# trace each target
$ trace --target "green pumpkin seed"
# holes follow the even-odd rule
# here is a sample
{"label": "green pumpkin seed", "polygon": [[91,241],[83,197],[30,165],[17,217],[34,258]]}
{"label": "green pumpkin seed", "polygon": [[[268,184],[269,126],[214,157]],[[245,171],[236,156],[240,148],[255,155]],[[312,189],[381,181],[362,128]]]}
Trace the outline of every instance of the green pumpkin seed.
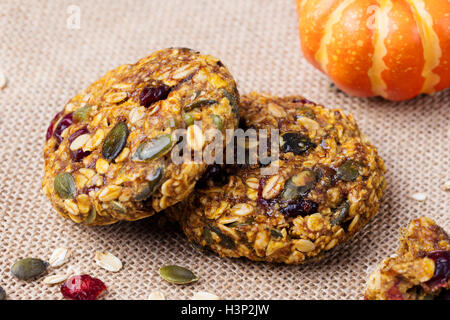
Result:
{"label": "green pumpkin seed", "polygon": [[271,229],[271,236],[275,238],[282,238],[283,236],[282,232],[276,229]]}
{"label": "green pumpkin seed", "polygon": [[73,117],[74,121],[79,122],[83,122],[87,120],[88,120],[90,112],[91,112],[92,108],[92,106],[85,106],[78,109],[73,113]]}
{"label": "green pumpkin seed", "polygon": [[217,102],[217,100],[206,99],[202,99],[193,102],[187,105],[183,108],[185,111],[189,111],[195,108],[199,108],[201,107],[210,105],[218,103]]}
{"label": "green pumpkin seed", "polygon": [[11,270],[12,274],[17,278],[22,280],[26,280],[37,277],[45,273],[48,266],[48,263],[40,259],[34,258],[26,258],[16,262],[12,265]]}
{"label": "green pumpkin seed", "polygon": [[66,199],[73,198],[76,190],[74,178],[68,173],[64,172],[57,175],[54,180],[54,188],[55,190],[62,199]]}
{"label": "green pumpkin seed", "polygon": [[344,220],[347,216],[349,211],[350,205],[348,201],[344,201],[337,207],[335,211],[332,215],[330,219],[330,223],[333,225],[338,225],[344,221]]}
{"label": "green pumpkin seed", "polygon": [[199,279],[194,273],[187,269],[183,267],[175,265],[169,265],[167,266],[163,266],[160,270],[160,274],[162,278],[171,283],[178,284],[186,284],[194,282],[198,280]]}
{"label": "green pumpkin seed", "polygon": [[346,160],[337,170],[337,178],[341,180],[349,182],[351,181],[355,181],[356,179],[359,175],[359,170],[360,166],[356,161],[352,160]]}
{"label": "green pumpkin seed", "polygon": [[0,286],[0,300],[5,300],[6,298],[6,293],[4,289]]}
{"label": "green pumpkin seed", "polygon": [[296,155],[301,155],[308,151],[311,148],[315,148],[316,144],[312,142],[309,138],[301,134],[295,133],[285,133],[280,136],[280,148],[281,152],[285,153],[292,152]]}
{"label": "green pumpkin seed", "polygon": [[194,118],[192,114],[190,113],[184,113],[183,115],[183,119],[185,123],[186,127],[188,127],[194,124]]}
{"label": "green pumpkin seed", "polygon": [[163,176],[164,170],[162,167],[158,167],[155,172],[151,177],[149,177],[147,184],[146,182],[143,188],[134,198],[135,201],[144,201],[148,199],[154,192],[158,186],[159,186]]}
{"label": "green pumpkin seed", "polygon": [[206,245],[211,245],[213,242],[213,240],[210,228],[208,227],[210,226],[206,226],[203,230],[202,235],[203,240],[205,241]]}
{"label": "green pumpkin seed", "polygon": [[[221,90],[224,97],[228,99],[233,112],[238,119],[239,117],[239,109],[238,105],[237,92],[235,96],[226,90],[227,89],[222,88]],[[236,89],[235,91],[237,91]]]}
{"label": "green pumpkin seed", "polygon": [[233,239],[230,237],[222,233],[220,229],[216,227],[212,226],[210,226],[211,231],[217,234],[221,239],[219,245],[227,249],[235,249],[236,247],[236,245]]}
{"label": "green pumpkin seed", "polygon": [[171,148],[173,144],[172,139],[170,134],[165,134],[152,139],[148,142],[141,144],[136,151],[133,157],[133,160],[138,160],[142,161],[151,160],[162,156],[168,152]]}
{"label": "green pumpkin seed", "polygon": [[94,221],[96,217],[96,213],[97,213],[95,208],[93,206],[89,212],[88,216],[84,222],[86,224],[90,224]]}
{"label": "green pumpkin seed", "polygon": [[316,182],[316,177],[313,171],[305,170],[292,177],[286,182],[284,190],[281,197],[285,200],[296,200],[300,198],[305,196],[314,186]]}
{"label": "green pumpkin seed", "polygon": [[119,122],[107,135],[103,144],[102,154],[105,159],[110,160],[114,160],[122,151],[126,144],[129,132],[126,122]]}
{"label": "green pumpkin seed", "polygon": [[119,213],[120,214],[126,214],[127,212],[127,211],[126,207],[121,204],[120,202],[116,201],[111,201],[110,204],[111,209]]}
{"label": "green pumpkin seed", "polygon": [[221,131],[223,130],[223,121],[221,117],[217,115],[213,114],[209,116],[212,118],[212,119],[217,128]]}

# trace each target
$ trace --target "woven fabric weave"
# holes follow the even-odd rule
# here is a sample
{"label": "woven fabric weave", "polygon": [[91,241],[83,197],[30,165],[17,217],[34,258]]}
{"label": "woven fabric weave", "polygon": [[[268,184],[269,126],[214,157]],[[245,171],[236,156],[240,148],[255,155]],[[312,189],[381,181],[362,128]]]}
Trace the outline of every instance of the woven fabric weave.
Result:
{"label": "woven fabric weave", "polygon": [[[399,229],[420,215],[429,216],[448,231],[450,227],[449,209],[450,195],[439,187],[450,178],[450,90],[400,103],[389,102],[378,98],[363,99],[351,97],[330,87],[330,81],[306,62],[301,53],[297,31],[297,20],[294,0],[198,0],[132,1],[114,0],[92,1],[2,0],[0,7],[0,69],[8,78],[7,85],[0,94],[0,284],[7,292],[9,299],[62,299],[58,286],[47,286],[40,280],[29,282],[18,281],[11,276],[10,267],[15,260],[26,257],[48,258],[56,247],[67,246],[74,252],[69,263],[49,272],[60,273],[72,267],[102,279],[109,288],[103,299],[145,299],[152,290],[160,290],[169,299],[189,299],[196,291],[208,291],[227,299],[362,299],[367,275],[380,259],[396,251]],[[351,241],[320,262],[301,266],[287,266],[220,258],[212,254],[202,254],[191,247],[175,225],[162,226],[161,215],[135,222],[124,222],[109,226],[91,228],[73,223],[58,216],[40,190],[43,166],[42,153],[46,128],[56,112],[74,95],[109,70],[123,63],[132,63],[155,50],[172,46],[190,47],[219,57],[235,77],[241,92],[260,91],[278,95],[299,94],[330,107],[339,107],[354,114],[362,130],[378,148],[388,170],[386,177],[387,188],[380,212],[370,224]],[[188,267],[201,278],[197,283],[186,286],[170,285],[160,278],[158,271],[161,265],[178,264]],[[93,261],[96,250],[108,250],[122,260],[124,268],[117,274],[99,268]],[[80,29],[68,29],[68,20],[74,12],[71,3],[80,9]],[[427,201],[419,202],[409,198],[415,191],[428,193]]]}

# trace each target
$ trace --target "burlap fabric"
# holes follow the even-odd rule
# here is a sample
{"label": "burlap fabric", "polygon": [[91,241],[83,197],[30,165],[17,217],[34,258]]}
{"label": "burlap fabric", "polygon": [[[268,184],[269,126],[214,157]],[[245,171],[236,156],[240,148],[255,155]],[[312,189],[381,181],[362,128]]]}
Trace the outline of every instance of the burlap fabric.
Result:
{"label": "burlap fabric", "polygon": [[[401,103],[388,102],[381,99],[358,99],[332,89],[326,77],[311,67],[301,55],[297,31],[297,19],[293,0],[182,0],[122,1],[2,0],[0,4],[0,69],[8,76],[8,85],[0,94],[0,284],[7,291],[9,299],[60,299],[59,286],[48,287],[39,280],[32,282],[17,281],[10,275],[10,266],[16,259],[33,256],[47,259],[55,247],[66,246],[72,249],[73,255],[69,263],[52,272],[60,273],[72,266],[102,279],[109,287],[104,299],[145,299],[151,290],[160,290],[170,299],[188,299],[195,291],[209,291],[227,299],[362,299],[367,273],[379,260],[396,249],[398,230],[413,218],[423,215],[431,217],[448,230],[450,226],[449,211],[450,194],[439,189],[444,181],[450,180],[449,138],[450,118],[450,91]],[[264,91],[274,94],[300,94],[331,107],[339,107],[354,114],[362,129],[377,147],[387,166],[387,188],[380,213],[355,239],[319,263],[302,266],[285,266],[219,258],[212,254],[206,255],[192,249],[176,226],[159,226],[159,216],[140,221],[93,228],[77,225],[57,216],[40,190],[43,164],[41,156],[46,128],[50,120],[69,98],[110,69],[124,63],[133,62],[157,49],[171,46],[186,46],[220,57],[236,78],[241,92]],[[165,264],[184,265],[197,273],[201,280],[188,286],[170,285],[159,278],[158,269]],[[117,273],[111,273],[97,267],[93,261],[95,250],[109,250],[123,261],[124,269]],[[68,7],[72,3],[81,9],[80,29],[67,29]],[[409,199],[413,192],[425,192],[429,197],[424,203]]]}

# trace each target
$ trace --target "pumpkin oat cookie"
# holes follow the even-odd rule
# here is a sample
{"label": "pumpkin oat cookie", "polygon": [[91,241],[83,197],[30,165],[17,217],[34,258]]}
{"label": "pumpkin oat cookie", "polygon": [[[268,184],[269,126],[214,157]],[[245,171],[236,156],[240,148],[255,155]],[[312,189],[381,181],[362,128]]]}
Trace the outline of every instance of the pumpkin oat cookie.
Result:
{"label": "pumpkin oat cookie", "polygon": [[178,165],[171,160],[170,151],[179,140],[175,136],[176,129],[186,129],[186,144],[196,152],[204,150],[211,142],[204,134],[210,129],[218,129],[223,132],[227,129],[234,129],[237,125],[237,109],[239,98],[234,79],[225,66],[216,58],[185,48],[170,48],[155,52],[133,64],[123,65],[111,71],[70,100],[61,112],[57,114],[49,126],[44,150],[45,172],[42,187],[44,192],[61,215],[76,222],[94,225],[105,225],[121,220],[135,220],[149,216],[185,198],[192,190],[196,182],[206,169],[206,163],[187,160]]}
{"label": "pumpkin oat cookie", "polygon": [[400,246],[396,254],[383,260],[378,266],[377,270],[373,271],[368,279],[365,300],[397,300],[450,299],[450,239],[447,233],[432,220],[426,217],[421,217],[413,220],[403,231],[400,240]]}
{"label": "pumpkin oat cookie", "polygon": [[196,244],[210,249],[225,257],[246,257],[252,260],[292,264],[300,264],[312,259],[344,242],[358,231],[378,212],[380,200],[385,186],[384,177],[385,169],[383,160],[378,156],[377,151],[359,130],[354,118],[338,109],[327,109],[299,96],[278,97],[254,93],[241,97],[240,116],[245,128],[264,129],[280,129],[280,150],[279,159],[271,163],[280,166],[276,173],[269,175],[261,175],[262,165],[243,165],[228,166],[222,173],[213,166],[213,174],[207,174],[201,186],[184,201],[167,210],[170,216],[179,221],[187,238]]}

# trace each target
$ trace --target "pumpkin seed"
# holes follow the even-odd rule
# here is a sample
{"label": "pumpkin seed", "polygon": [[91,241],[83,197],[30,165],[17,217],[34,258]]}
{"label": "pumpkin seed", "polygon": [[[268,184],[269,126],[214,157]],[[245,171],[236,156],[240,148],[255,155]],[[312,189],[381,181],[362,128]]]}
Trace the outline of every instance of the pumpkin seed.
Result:
{"label": "pumpkin seed", "polygon": [[0,286],[0,300],[5,300],[6,298],[6,293],[4,289]]}
{"label": "pumpkin seed", "polygon": [[341,164],[337,170],[337,177],[341,180],[349,182],[352,181],[356,180],[356,179],[359,175],[359,169],[360,165],[355,161],[353,160],[346,160],[342,165]]}
{"label": "pumpkin seed", "polygon": [[54,184],[54,188],[55,190],[62,199],[66,199],[73,198],[75,194],[75,183],[74,179],[69,173],[65,172],[59,174],[55,177]]}
{"label": "pumpkin seed", "polygon": [[183,116],[183,120],[185,123],[186,127],[188,127],[194,124],[194,118],[192,114],[190,113],[184,113]]}
{"label": "pumpkin seed", "polygon": [[212,118],[212,119],[217,128],[221,131],[222,131],[223,127],[223,121],[221,117],[217,115],[213,114],[209,116]]}
{"label": "pumpkin seed", "polygon": [[331,216],[330,223],[333,225],[338,225],[344,221],[344,220],[347,216],[349,211],[350,205],[348,201],[344,201],[337,207],[335,211]]}
{"label": "pumpkin seed", "polygon": [[109,252],[105,251],[104,252],[98,251],[97,251],[95,255],[95,261],[97,265],[104,269],[108,271],[114,272],[118,272],[122,267],[123,266],[121,261],[115,256]]}
{"label": "pumpkin seed", "polygon": [[93,206],[89,212],[88,216],[84,222],[86,224],[90,224],[95,220],[96,216],[96,210]]}
{"label": "pumpkin seed", "polygon": [[233,95],[225,89],[223,87],[221,90],[224,97],[229,100],[229,102],[233,112],[237,118],[239,118],[238,105],[238,100],[236,96],[238,94],[234,95]]}
{"label": "pumpkin seed", "polygon": [[211,231],[217,234],[221,239],[219,245],[227,249],[235,249],[236,245],[233,239],[230,237],[222,233],[220,229],[216,227],[212,226],[210,226]]}
{"label": "pumpkin seed", "polygon": [[207,226],[203,229],[202,236],[203,239],[206,243],[206,245],[211,245],[213,242],[213,240],[210,228],[211,227]]}
{"label": "pumpkin seed", "polygon": [[148,177],[148,181],[144,186],[144,187],[134,198],[135,201],[144,201],[148,199],[153,193],[160,184],[161,181],[163,176],[164,170],[162,167],[158,167],[155,173]]}
{"label": "pumpkin seed", "polygon": [[119,122],[107,135],[104,141],[103,145],[102,154],[105,159],[110,160],[114,160],[121,152],[125,146],[128,138],[129,132],[126,122]]}
{"label": "pumpkin seed", "polygon": [[73,119],[74,121],[83,122],[87,120],[88,120],[90,112],[91,112],[92,108],[92,106],[87,105],[76,110],[73,114]]}
{"label": "pumpkin seed", "polygon": [[111,201],[110,204],[111,209],[121,214],[126,214],[127,212],[127,211],[126,207],[121,204],[120,202],[116,201]]}
{"label": "pumpkin seed", "polygon": [[271,236],[275,238],[282,238],[283,236],[282,232],[277,229],[271,229]]}
{"label": "pumpkin seed", "polygon": [[164,155],[170,150],[173,144],[172,139],[170,134],[165,134],[152,139],[148,142],[141,144],[137,149],[133,157],[133,160],[140,160],[142,161],[151,160]]}
{"label": "pumpkin seed", "polygon": [[315,148],[316,144],[312,142],[309,138],[301,134],[295,133],[286,133],[280,136],[280,146],[281,152],[285,153],[292,152],[296,155],[301,155],[308,151],[311,148]]}
{"label": "pumpkin seed", "polygon": [[160,274],[162,278],[169,282],[176,284],[186,284],[194,282],[198,280],[198,278],[194,273],[187,269],[183,267],[175,265],[169,265],[167,266],[163,266],[160,270]]}
{"label": "pumpkin seed", "polygon": [[217,103],[217,100],[205,99],[201,99],[203,100],[198,100],[191,103],[187,105],[183,108],[185,111],[189,111],[195,108],[199,108],[205,106],[215,104]]}
{"label": "pumpkin seed", "polygon": [[281,197],[285,200],[296,200],[300,198],[305,196],[314,186],[316,182],[316,178],[314,172],[307,170],[305,170],[290,178],[286,183],[284,190]]}
{"label": "pumpkin seed", "polygon": [[17,278],[22,280],[26,280],[37,277],[43,274],[46,270],[48,266],[48,263],[40,259],[34,258],[26,258],[20,260],[16,262],[12,265],[11,270],[12,274]]}

